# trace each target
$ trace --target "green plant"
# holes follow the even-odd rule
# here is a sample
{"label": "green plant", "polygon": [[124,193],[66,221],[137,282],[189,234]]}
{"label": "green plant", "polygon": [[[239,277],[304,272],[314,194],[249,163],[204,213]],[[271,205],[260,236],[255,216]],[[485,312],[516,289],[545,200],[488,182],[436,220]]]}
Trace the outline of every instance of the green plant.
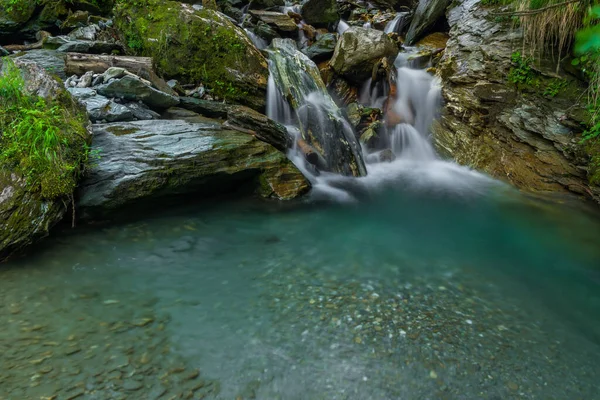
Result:
{"label": "green plant", "polygon": [[547,85],[543,93],[544,96],[552,98],[559,94],[567,85],[567,81],[560,79],[555,78],[550,81]]}
{"label": "green plant", "polygon": [[61,92],[56,100],[49,101],[41,97],[23,94],[24,81],[19,70],[10,59],[3,59],[3,74],[0,78],[0,142],[0,165],[19,173],[26,178],[28,186],[33,190],[39,190],[43,198],[52,199],[71,195],[89,155],[85,116],[65,93]]}
{"label": "green plant", "polygon": [[507,77],[508,81],[516,86],[517,89],[521,89],[525,85],[531,85],[535,83],[535,73],[532,68],[533,58],[531,57],[523,57],[520,52],[516,52],[512,54],[511,60],[513,64],[511,68]]}

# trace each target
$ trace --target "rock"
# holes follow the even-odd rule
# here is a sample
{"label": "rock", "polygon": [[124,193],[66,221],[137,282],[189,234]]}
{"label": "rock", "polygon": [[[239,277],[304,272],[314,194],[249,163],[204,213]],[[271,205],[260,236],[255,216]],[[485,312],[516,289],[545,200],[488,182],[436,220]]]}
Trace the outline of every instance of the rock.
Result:
{"label": "rock", "polygon": [[0,2],[0,35],[7,34],[18,31],[33,15],[36,7],[36,0],[24,0],[22,1],[18,1],[15,5],[7,1]]}
{"label": "rock", "polygon": [[284,0],[255,0],[250,2],[250,7],[252,10],[267,9],[284,6],[285,4]]}
{"label": "rock", "polygon": [[266,143],[270,144],[277,149],[285,153],[292,145],[292,140],[284,126],[253,110],[247,107],[241,106],[231,106],[227,113],[227,123],[233,126],[238,127],[252,131],[254,136]]}
{"label": "rock", "polygon": [[87,88],[91,86],[92,85],[93,77],[94,73],[92,71],[88,71],[81,77],[79,83],[75,86],[78,88]]}
{"label": "rock", "polygon": [[68,37],[72,40],[80,40],[95,41],[99,32],[101,30],[99,26],[95,24],[91,24],[84,27],[77,28],[68,34]]}
{"label": "rock", "polygon": [[1,45],[0,47],[0,57],[2,57],[7,56],[11,54],[8,50],[4,49]]}
{"label": "rock", "polygon": [[103,53],[113,54],[113,52],[124,53],[124,49],[120,44],[116,43],[97,41],[78,40],[74,40],[65,43],[57,48],[57,51],[66,53],[71,52],[77,53],[96,54],[105,54]]}
{"label": "rock", "polygon": [[286,34],[298,32],[298,27],[294,21],[286,14],[281,13],[277,12],[267,11],[251,10],[250,14],[261,21],[273,27],[277,30]]}
{"label": "rock", "polygon": [[73,40],[66,36],[52,36],[45,39],[43,46],[44,50],[45,49],[55,50],[67,43],[71,42]]}
{"label": "rock", "polygon": [[[434,142],[441,155],[454,158],[457,162],[476,168],[525,190],[572,192],[600,200],[600,187],[588,183],[586,175],[587,160],[580,145],[580,126],[566,110],[578,110],[582,83],[567,75],[562,75],[569,87],[551,99],[544,98],[542,89],[518,90],[505,79],[512,66],[511,57],[516,45],[522,41],[521,31],[511,29],[511,23],[496,22],[491,14],[495,10],[480,7],[477,0],[467,0],[448,12],[448,21],[451,27],[450,35],[445,52],[438,66],[438,74],[442,81],[442,93],[445,103],[440,119],[432,126]],[[550,59],[540,58],[540,86],[544,88],[544,65],[548,65],[548,75],[553,77],[556,64]]]}
{"label": "rock", "polygon": [[67,79],[65,72],[65,55],[52,50],[38,49],[36,50],[31,50],[20,55],[17,58],[21,60],[26,60],[34,62],[46,70],[49,74],[54,74],[63,80]]}
{"label": "rock", "polygon": [[[310,59],[296,49],[295,44],[291,39],[274,39],[269,55],[272,66],[271,71],[274,81],[282,96],[282,102],[287,100],[295,112],[298,120],[302,138],[308,146],[311,157],[318,156],[320,169],[350,176],[364,176],[366,172],[360,148],[352,130],[328,92],[317,67]],[[306,101],[310,97],[317,101]],[[313,149],[319,151],[316,155]]]}
{"label": "rock", "polygon": [[89,12],[87,11],[78,10],[78,11],[68,15],[65,20],[61,25],[61,29],[72,28],[76,28],[81,27],[86,25],[89,17]]}
{"label": "rock", "polygon": [[142,382],[137,381],[132,379],[126,379],[123,383],[123,389],[127,391],[135,391],[140,390],[143,386]]}
{"label": "rock", "polygon": [[190,110],[207,117],[212,118],[226,119],[229,108],[229,106],[219,102],[204,100],[188,97],[180,97],[180,107]]}
{"label": "rock", "polygon": [[336,45],[337,39],[336,34],[330,33],[317,35],[317,41],[303,51],[308,57],[315,61],[319,61],[324,60],[330,58],[333,54]]}
{"label": "rock", "polygon": [[259,21],[253,30],[256,35],[265,40],[268,42],[275,38],[279,38],[280,37],[278,33],[272,28],[267,24],[262,22],[263,21]]}
{"label": "rock", "polygon": [[[183,84],[194,84],[203,83],[218,97],[226,100],[243,104],[260,111],[265,107],[266,90],[268,75],[268,67],[264,57],[241,28],[237,27],[224,15],[218,12],[209,10],[195,10],[191,5],[170,1],[156,3],[149,9],[134,2],[128,2],[115,9],[115,24],[123,33],[127,41],[139,55],[152,56],[160,73],[168,79],[177,79]],[[169,32],[168,43],[165,43],[165,32]],[[153,20],[147,19],[150,14]]]}
{"label": "rock", "polygon": [[[51,147],[50,151],[62,151],[67,146],[71,151],[62,161],[76,164],[73,169],[63,168],[63,164],[57,164],[54,171],[37,171],[37,174],[30,174],[31,170],[30,160],[24,157],[8,168],[3,166],[0,170],[0,262],[12,254],[48,235],[49,231],[65,214],[69,195],[76,183],[82,167],[76,161],[82,159],[85,144],[89,142],[88,121],[84,113],[61,85],[42,68],[29,60],[15,59],[14,64],[19,70],[25,82],[21,93],[25,95],[42,97],[53,106],[64,112],[65,122],[57,126],[63,139],[56,147]],[[8,63],[0,59],[0,76],[8,72]]]}
{"label": "rock", "polygon": [[128,103],[124,105],[132,112],[134,118],[138,120],[146,120],[157,119],[161,118],[159,114],[151,110],[145,105],[142,103],[137,102],[133,103]]}
{"label": "rock", "polygon": [[155,120],[95,125],[93,149],[101,149],[102,157],[91,169],[81,188],[79,207],[84,217],[108,217],[117,210],[127,206],[156,205],[162,199],[186,196],[206,197],[218,195],[243,187],[257,192],[264,198],[292,199],[307,192],[310,185],[298,170],[281,152],[249,135],[224,128],[220,122],[192,123],[174,120]]}
{"label": "rock", "polygon": [[302,18],[309,24],[318,27],[336,23],[340,18],[338,14],[339,10],[336,0],[308,0],[302,7]]}
{"label": "rock", "polygon": [[398,47],[387,35],[380,31],[356,27],[351,27],[344,32],[341,37],[336,46],[334,54],[330,62],[332,68],[339,74],[356,83],[362,83],[371,76],[373,68],[382,58],[389,58],[392,62],[398,53]]}
{"label": "rock", "polygon": [[406,36],[406,43],[410,45],[414,44],[417,40],[430,31],[430,30],[444,15],[446,9],[450,4],[452,0],[419,0],[419,2]]}
{"label": "rock", "polygon": [[96,94],[96,91],[92,89],[69,88],[68,91],[81,103],[86,107],[89,117],[92,122],[103,121],[113,122],[122,121],[129,121],[134,119],[134,113],[127,107],[103,96]]}
{"label": "rock", "polygon": [[162,92],[145,83],[141,78],[130,75],[127,75],[119,79],[116,79],[111,82],[95,87],[98,93],[108,97],[117,97],[135,101],[142,101],[151,108],[162,109],[168,108],[177,105],[179,101],[178,97]]}

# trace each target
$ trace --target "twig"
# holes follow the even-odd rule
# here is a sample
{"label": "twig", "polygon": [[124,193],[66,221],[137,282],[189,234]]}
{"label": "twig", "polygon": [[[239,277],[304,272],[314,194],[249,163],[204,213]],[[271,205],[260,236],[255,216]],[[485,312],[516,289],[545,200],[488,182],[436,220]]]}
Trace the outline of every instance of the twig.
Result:
{"label": "twig", "polygon": [[546,6],[538,9],[533,10],[521,11],[504,12],[498,13],[492,13],[492,15],[501,16],[505,15],[516,16],[524,16],[535,15],[546,11],[555,8],[574,3],[580,2],[582,0],[568,0],[563,2]]}

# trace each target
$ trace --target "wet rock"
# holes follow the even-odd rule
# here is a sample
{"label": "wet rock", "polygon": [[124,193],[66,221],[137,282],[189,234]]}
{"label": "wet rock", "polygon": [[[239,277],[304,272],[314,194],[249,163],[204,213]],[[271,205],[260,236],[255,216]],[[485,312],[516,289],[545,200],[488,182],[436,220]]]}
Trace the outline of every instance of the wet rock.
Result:
{"label": "wet rock", "polygon": [[278,33],[272,28],[267,24],[261,21],[260,20],[254,28],[254,33],[261,38],[269,42],[273,39],[275,38],[279,38],[280,37]]}
{"label": "wet rock", "polygon": [[452,0],[419,0],[419,2],[406,36],[406,43],[412,45],[425,34],[429,32],[432,27],[437,23],[439,19],[444,17],[446,9],[450,4]]}
{"label": "wet rock", "polygon": [[[72,88],[68,88],[69,92],[81,103],[86,107],[89,117],[92,122],[103,121],[113,122],[120,121],[128,121],[134,119],[134,113],[127,107],[103,96],[97,94],[95,90],[90,89]],[[152,118],[144,118],[148,120]]]}
{"label": "wet rock", "polygon": [[[0,261],[12,254],[48,235],[49,230],[62,218],[66,211],[65,199],[61,197],[51,196],[54,192],[52,182],[44,182],[33,187],[28,183],[29,179],[15,167],[8,168],[4,167],[0,169]],[[66,117],[70,119],[68,127],[60,126],[70,146],[77,146],[72,149],[75,153],[83,150],[84,145],[89,139],[86,123],[87,117],[67,92],[62,88],[61,84],[49,75],[43,68],[28,60],[17,59],[13,62],[19,70],[25,82],[22,92],[27,95],[43,97],[57,107],[65,107]],[[0,58],[0,75],[6,74],[6,66]],[[70,173],[75,174],[80,171],[67,172],[66,179],[71,178]],[[59,96],[63,103],[54,103]]]}
{"label": "wet rock", "polygon": [[1,45],[0,47],[0,57],[2,57],[7,56],[11,54],[8,50],[4,49]]}
{"label": "wet rock", "polygon": [[298,32],[298,27],[294,21],[286,14],[281,13],[277,12],[252,10],[250,14],[266,24],[274,28],[278,31],[286,34]]}
{"label": "wet rock", "polygon": [[[190,5],[172,1],[154,3],[149,7],[132,2],[125,3],[115,11],[115,26],[119,28],[130,42],[143,38],[144,55],[153,57],[159,73],[170,79],[177,79],[183,84],[196,84],[203,82],[214,96],[234,102],[238,102],[260,111],[265,107],[266,90],[268,75],[268,67],[264,56],[254,45],[243,30],[235,25],[224,15],[208,9],[196,10]],[[163,44],[164,32],[169,32],[170,38],[168,47]],[[147,16],[153,16],[150,21]]]}
{"label": "wet rock", "polygon": [[124,390],[132,392],[133,391],[137,391],[143,388],[143,386],[142,382],[131,379],[126,379],[123,384],[123,388]]}
{"label": "wet rock", "polygon": [[324,26],[335,23],[340,19],[338,13],[338,6],[336,0],[308,0],[302,7],[302,17],[307,23],[317,27]]}
{"label": "wet rock", "polygon": [[252,134],[260,140],[271,145],[282,152],[286,152],[292,145],[292,140],[284,126],[253,110],[247,107],[241,106],[233,106],[228,109],[227,116],[227,123],[229,127],[239,127],[243,129],[250,130]]}
{"label": "wet rock", "polygon": [[140,102],[133,103],[126,103],[125,105],[132,113],[134,118],[138,120],[146,120],[159,119],[161,115],[157,113],[148,108],[146,105]]}
{"label": "wet rock", "polygon": [[107,216],[119,208],[143,202],[147,204],[163,199],[184,194],[206,196],[221,194],[246,183],[250,191],[254,190],[264,197],[288,199],[303,195],[309,188],[308,182],[283,153],[250,135],[226,129],[217,121],[210,123],[191,123],[173,120],[154,120],[98,125],[94,127],[94,148],[102,149],[103,156],[90,171],[87,180],[83,183],[79,205],[84,216]]}
{"label": "wet rock", "polygon": [[272,50],[268,53],[273,66],[271,70],[275,82],[283,96],[282,101],[288,101],[297,114],[303,141],[309,146],[304,148],[305,157],[309,155],[314,156],[321,161],[319,168],[346,175],[359,176],[365,175],[366,171],[358,143],[351,129],[343,117],[341,111],[328,93],[317,66],[307,57],[296,49],[294,42],[288,39],[275,39],[272,44]]}
{"label": "wet rock", "polygon": [[[579,101],[582,83],[565,74],[569,89],[550,99],[544,97],[541,90],[518,91],[505,79],[512,66],[511,57],[516,44],[522,41],[521,31],[511,29],[510,23],[497,22],[490,14],[494,9],[480,8],[476,0],[468,0],[448,11],[448,21],[451,27],[450,35],[445,52],[438,65],[438,73],[442,80],[442,93],[445,103],[440,120],[433,125],[434,141],[439,152],[463,164],[480,169],[525,190],[571,192],[600,199],[600,188],[589,184],[586,175],[586,159],[579,144],[580,127],[565,110],[581,108]],[[542,58],[540,62],[539,85],[544,86],[544,65],[548,65],[548,75],[553,76],[556,63]]]}
{"label": "wet rock", "polygon": [[336,46],[334,54],[330,62],[331,66],[337,73],[354,82],[358,83],[362,83],[371,76],[374,67],[383,58],[389,58],[391,61],[398,53],[398,47],[387,35],[380,31],[356,27],[351,27],[344,32],[341,37]]}
{"label": "wet rock", "polygon": [[137,76],[127,75],[119,79],[114,80],[106,84],[101,85],[95,88],[99,94],[109,97],[117,97],[135,101],[140,101],[152,108],[162,109],[174,106],[179,103],[178,97],[162,92],[152,87]]}
{"label": "wet rock", "polygon": [[330,58],[333,54],[336,46],[337,38],[335,34],[331,33],[321,34],[317,36],[317,40],[311,45],[303,51],[308,57],[315,61],[319,61],[324,60]]}

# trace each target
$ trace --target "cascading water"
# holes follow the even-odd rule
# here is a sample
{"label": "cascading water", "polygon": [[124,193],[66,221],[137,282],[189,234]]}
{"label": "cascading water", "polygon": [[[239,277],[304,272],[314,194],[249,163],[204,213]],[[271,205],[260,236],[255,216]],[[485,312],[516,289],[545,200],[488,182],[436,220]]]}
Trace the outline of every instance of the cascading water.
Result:
{"label": "cascading water", "polygon": [[386,24],[384,31],[386,34],[393,33],[401,33],[406,26],[407,18],[410,13],[406,12],[398,13],[395,18]]}

